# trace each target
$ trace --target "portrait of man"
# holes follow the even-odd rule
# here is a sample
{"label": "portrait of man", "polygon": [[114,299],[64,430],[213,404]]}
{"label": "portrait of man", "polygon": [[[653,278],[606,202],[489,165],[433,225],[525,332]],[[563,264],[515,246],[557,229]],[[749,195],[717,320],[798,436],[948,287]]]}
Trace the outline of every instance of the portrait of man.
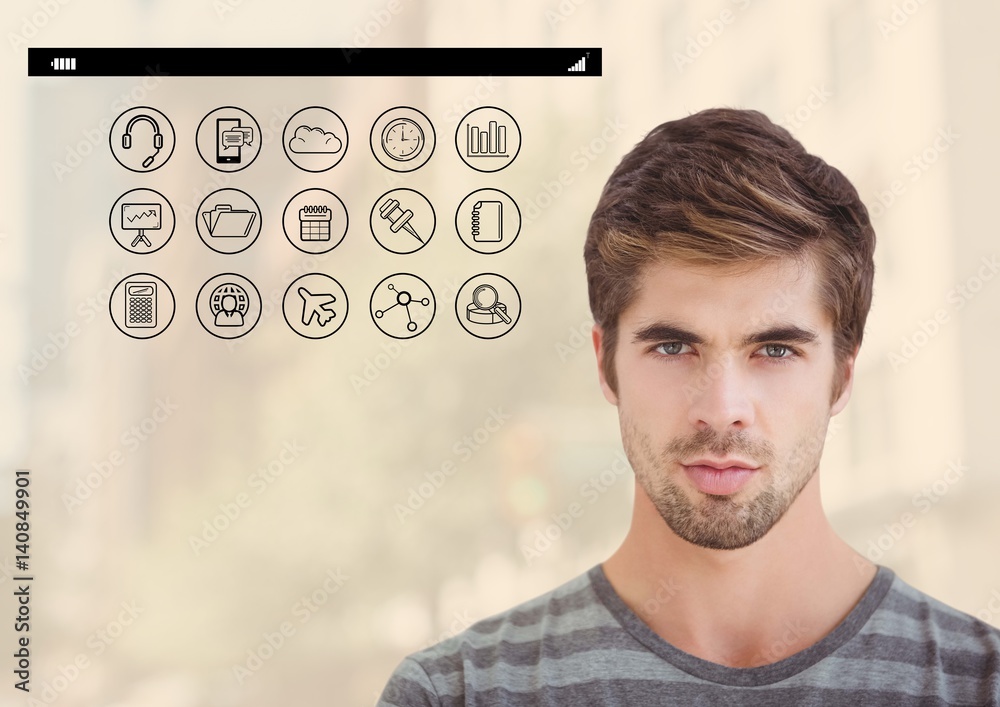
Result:
{"label": "portrait of man", "polygon": [[658,125],[627,153],[610,176],[594,210],[583,247],[599,386],[606,400],[618,410],[621,440],[636,479],[631,524],[621,546],[603,562],[547,592],[402,659],[381,695],[382,705],[803,705],[1000,704],[1000,630],[924,593],[861,554],[837,534],[822,506],[819,471],[830,420],[848,406],[873,291],[876,237],[867,209],[851,181],[759,111],[715,107]]}

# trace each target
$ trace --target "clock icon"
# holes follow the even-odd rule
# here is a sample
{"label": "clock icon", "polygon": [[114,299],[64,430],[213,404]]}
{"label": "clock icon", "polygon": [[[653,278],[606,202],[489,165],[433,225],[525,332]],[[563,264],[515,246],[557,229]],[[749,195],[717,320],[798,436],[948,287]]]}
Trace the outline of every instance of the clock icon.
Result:
{"label": "clock icon", "polygon": [[401,162],[411,160],[418,156],[424,147],[425,141],[424,133],[420,125],[408,118],[402,117],[393,120],[386,125],[381,135],[381,145],[386,154],[393,159]]}

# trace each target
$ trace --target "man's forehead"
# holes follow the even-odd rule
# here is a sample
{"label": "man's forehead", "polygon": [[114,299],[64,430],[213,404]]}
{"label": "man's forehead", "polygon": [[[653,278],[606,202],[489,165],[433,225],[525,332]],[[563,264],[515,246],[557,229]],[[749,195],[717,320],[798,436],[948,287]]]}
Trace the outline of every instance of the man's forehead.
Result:
{"label": "man's forehead", "polygon": [[738,327],[740,335],[780,322],[793,323],[819,331],[830,327],[831,323],[820,304],[818,272],[812,259],[785,259],[721,266],[695,265],[673,261],[658,261],[645,266],[640,273],[636,293],[630,305],[623,313],[623,320],[628,319],[630,328],[646,327],[660,320],[682,323],[688,328],[715,328],[724,323]]}

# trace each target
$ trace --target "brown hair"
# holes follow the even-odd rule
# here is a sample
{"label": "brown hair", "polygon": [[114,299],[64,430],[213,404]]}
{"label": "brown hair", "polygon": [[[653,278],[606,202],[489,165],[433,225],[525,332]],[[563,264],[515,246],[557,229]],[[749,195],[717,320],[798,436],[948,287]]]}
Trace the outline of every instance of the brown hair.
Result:
{"label": "brown hair", "polygon": [[833,323],[835,355],[838,365],[832,400],[842,393],[844,363],[860,346],[872,295],[875,236],[866,208],[850,181],[838,170],[810,153],[788,132],[757,111],[715,107],[660,125],[648,133],[620,162],[606,184],[591,219],[584,249],[590,306],[596,324],[602,328],[603,371],[608,384],[617,393],[614,359],[619,317],[637,294],[643,267],[655,262],[676,261],[695,266],[746,267],[781,258],[812,259],[818,267],[821,303]]}

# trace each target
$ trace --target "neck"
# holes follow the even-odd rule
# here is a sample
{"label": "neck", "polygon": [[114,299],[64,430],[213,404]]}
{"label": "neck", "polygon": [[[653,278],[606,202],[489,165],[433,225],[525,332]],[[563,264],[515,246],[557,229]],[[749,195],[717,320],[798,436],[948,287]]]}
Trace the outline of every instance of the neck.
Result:
{"label": "neck", "polygon": [[606,576],[626,604],[660,636],[676,647],[701,658],[732,667],[750,667],[778,661],[817,642],[839,624],[863,595],[878,569],[837,537],[823,512],[819,492],[819,475],[815,473],[785,515],[755,544],[736,550],[713,550],[695,546],[670,530],[638,483],[631,527],[621,547],[603,565]]}

